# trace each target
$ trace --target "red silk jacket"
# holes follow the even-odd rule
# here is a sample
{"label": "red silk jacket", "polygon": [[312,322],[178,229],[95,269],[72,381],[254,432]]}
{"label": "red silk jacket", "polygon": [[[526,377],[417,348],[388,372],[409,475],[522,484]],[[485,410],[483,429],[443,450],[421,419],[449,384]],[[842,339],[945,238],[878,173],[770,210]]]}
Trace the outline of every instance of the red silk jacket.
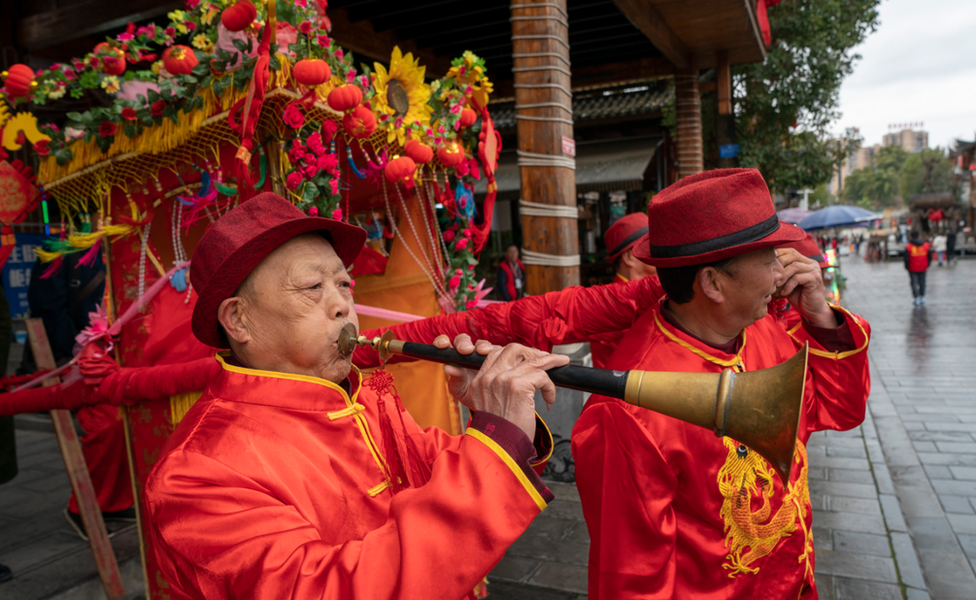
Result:
{"label": "red silk jacket", "polygon": [[623,339],[609,363],[608,368],[695,372],[718,372],[727,367],[750,371],[775,366],[790,358],[806,340],[810,342],[811,352],[791,485],[785,489],[769,463],[731,438],[716,438],[711,431],[605,397],[591,397],[574,428],[572,442],[578,487],[591,540],[589,564],[589,598],[641,599],[816,598],[813,545],[805,444],[812,432],[825,429],[849,430],[862,422],[870,386],[866,351],[870,328],[864,320],[842,309],[856,348],[845,352],[829,352],[799,323],[788,331],[770,314],[745,329],[737,355],[722,354],[665,322],[658,307],[643,315]]}
{"label": "red silk jacket", "polygon": [[[293,598],[369,598],[464,598],[479,583],[553,496],[528,465],[536,453],[527,437],[510,422],[477,414],[465,435],[452,437],[435,428],[423,430],[391,400],[383,402],[355,371],[350,378],[351,394],[337,384],[312,377],[260,371],[233,366],[219,359],[223,368],[166,443],[145,488],[148,531],[173,598]],[[431,473],[426,484],[409,486],[395,494],[390,490],[379,411],[386,410],[396,430],[407,432],[400,445],[411,443]]]}

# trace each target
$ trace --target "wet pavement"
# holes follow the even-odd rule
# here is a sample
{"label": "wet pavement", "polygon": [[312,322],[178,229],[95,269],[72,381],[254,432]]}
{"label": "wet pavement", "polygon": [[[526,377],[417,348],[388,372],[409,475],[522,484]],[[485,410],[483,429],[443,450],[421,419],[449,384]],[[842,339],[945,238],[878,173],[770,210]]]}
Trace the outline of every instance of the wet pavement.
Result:
{"label": "wet pavement", "polygon": [[[951,267],[930,269],[926,306],[913,306],[907,274],[900,263],[865,264],[859,259],[846,259],[842,269],[848,280],[843,305],[869,319],[873,330],[871,347],[872,389],[866,423],[850,432],[825,432],[814,435],[808,445],[818,585],[822,599],[976,599],[976,318],[976,260],[964,260]],[[14,567],[15,580],[0,585],[0,599],[102,598],[88,545],[74,535],[61,514],[69,492],[54,435],[43,429],[44,418],[18,418],[18,447],[21,475],[0,488],[0,562]],[[556,499],[511,548],[489,577],[492,600],[577,600],[586,597],[586,563],[589,541],[576,490],[572,484],[552,483]],[[139,593],[138,542],[131,528],[112,538],[130,592]]]}

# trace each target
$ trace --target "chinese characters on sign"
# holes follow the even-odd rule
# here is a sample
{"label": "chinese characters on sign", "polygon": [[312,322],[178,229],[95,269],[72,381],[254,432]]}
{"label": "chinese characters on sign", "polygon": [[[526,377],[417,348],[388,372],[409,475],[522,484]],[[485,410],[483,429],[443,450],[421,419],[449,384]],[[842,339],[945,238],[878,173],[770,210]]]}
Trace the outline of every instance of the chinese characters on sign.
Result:
{"label": "chinese characters on sign", "polygon": [[31,234],[17,233],[16,238],[16,244],[3,267],[2,276],[4,291],[10,306],[11,318],[17,320],[29,317],[29,308],[27,295],[33,267],[36,260],[35,248],[40,247],[46,236],[39,234]]}

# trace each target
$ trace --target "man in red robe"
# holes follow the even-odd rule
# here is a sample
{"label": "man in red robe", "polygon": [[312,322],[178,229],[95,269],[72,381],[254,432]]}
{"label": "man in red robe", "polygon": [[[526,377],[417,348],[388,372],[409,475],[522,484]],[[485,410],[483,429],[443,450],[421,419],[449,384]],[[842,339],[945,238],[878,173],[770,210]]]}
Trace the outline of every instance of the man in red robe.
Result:
{"label": "man in red robe", "polygon": [[241,204],[209,228],[196,248],[190,275],[199,295],[192,321],[194,335],[204,343],[225,350],[217,356],[222,369],[167,441],[144,489],[149,536],[173,598],[464,598],[553,497],[532,467],[541,467],[552,441],[543,427],[537,429],[533,397],[538,388],[550,403],[555,391],[544,370],[567,363],[568,359],[515,345],[492,348],[483,367],[475,376],[457,372],[451,392],[476,412],[465,435],[452,437],[434,428],[422,431],[403,409],[385,371],[365,376],[340,353],[336,340],[343,325],[357,323],[347,270],[365,241],[365,231],[335,220],[309,217],[277,195],[263,193]]}
{"label": "man in red robe", "polygon": [[[704,429],[605,397],[591,397],[574,427],[572,442],[578,488],[591,540],[589,563],[589,598],[594,599],[735,598],[816,599],[813,542],[805,444],[813,430],[853,428],[862,422],[869,389],[867,354],[869,327],[863,319],[826,303],[819,266],[791,248],[777,254],[775,246],[800,238],[795,231],[781,230],[765,182],[755,169],[713,170],[686,178],[651,199],[649,207],[649,233],[634,250],[638,258],[656,266],[667,297],[636,320],[608,363],[608,368],[717,373],[728,367],[736,371],[764,369],[785,362],[807,341],[811,349],[799,434],[790,483],[785,486],[768,463],[749,448],[730,437],[719,438]],[[787,298],[803,319],[788,332],[766,309],[774,294]]]}

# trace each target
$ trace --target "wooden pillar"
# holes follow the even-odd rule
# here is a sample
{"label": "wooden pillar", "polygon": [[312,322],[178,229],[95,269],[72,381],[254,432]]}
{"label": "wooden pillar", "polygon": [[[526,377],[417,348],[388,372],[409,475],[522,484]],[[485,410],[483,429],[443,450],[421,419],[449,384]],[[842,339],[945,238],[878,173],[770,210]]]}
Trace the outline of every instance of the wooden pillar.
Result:
{"label": "wooden pillar", "polygon": [[538,294],[579,284],[579,249],[574,156],[571,81],[566,0],[514,0],[511,11],[517,125],[518,129],[518,159],[521,175],[521,212],[523,237],[522,260],[526,267],[526,291],[530,294]]}
{"label": "wooden pillar", "polygon": [[739,166],[736,136],[731,76],[728,51],[719,51],[717,55],[717,98],[716,139],[720,149],[719,168],[735,168]]}
{"label": "wooden pillar", "polygon": [[698,83],[698,70],[697,65],[693,59],[689,68],[675,71],[675,84],[677,119],[677,151],[679,179],[701,172],[703,168],[703,149],[702,138],[701,105]]}

